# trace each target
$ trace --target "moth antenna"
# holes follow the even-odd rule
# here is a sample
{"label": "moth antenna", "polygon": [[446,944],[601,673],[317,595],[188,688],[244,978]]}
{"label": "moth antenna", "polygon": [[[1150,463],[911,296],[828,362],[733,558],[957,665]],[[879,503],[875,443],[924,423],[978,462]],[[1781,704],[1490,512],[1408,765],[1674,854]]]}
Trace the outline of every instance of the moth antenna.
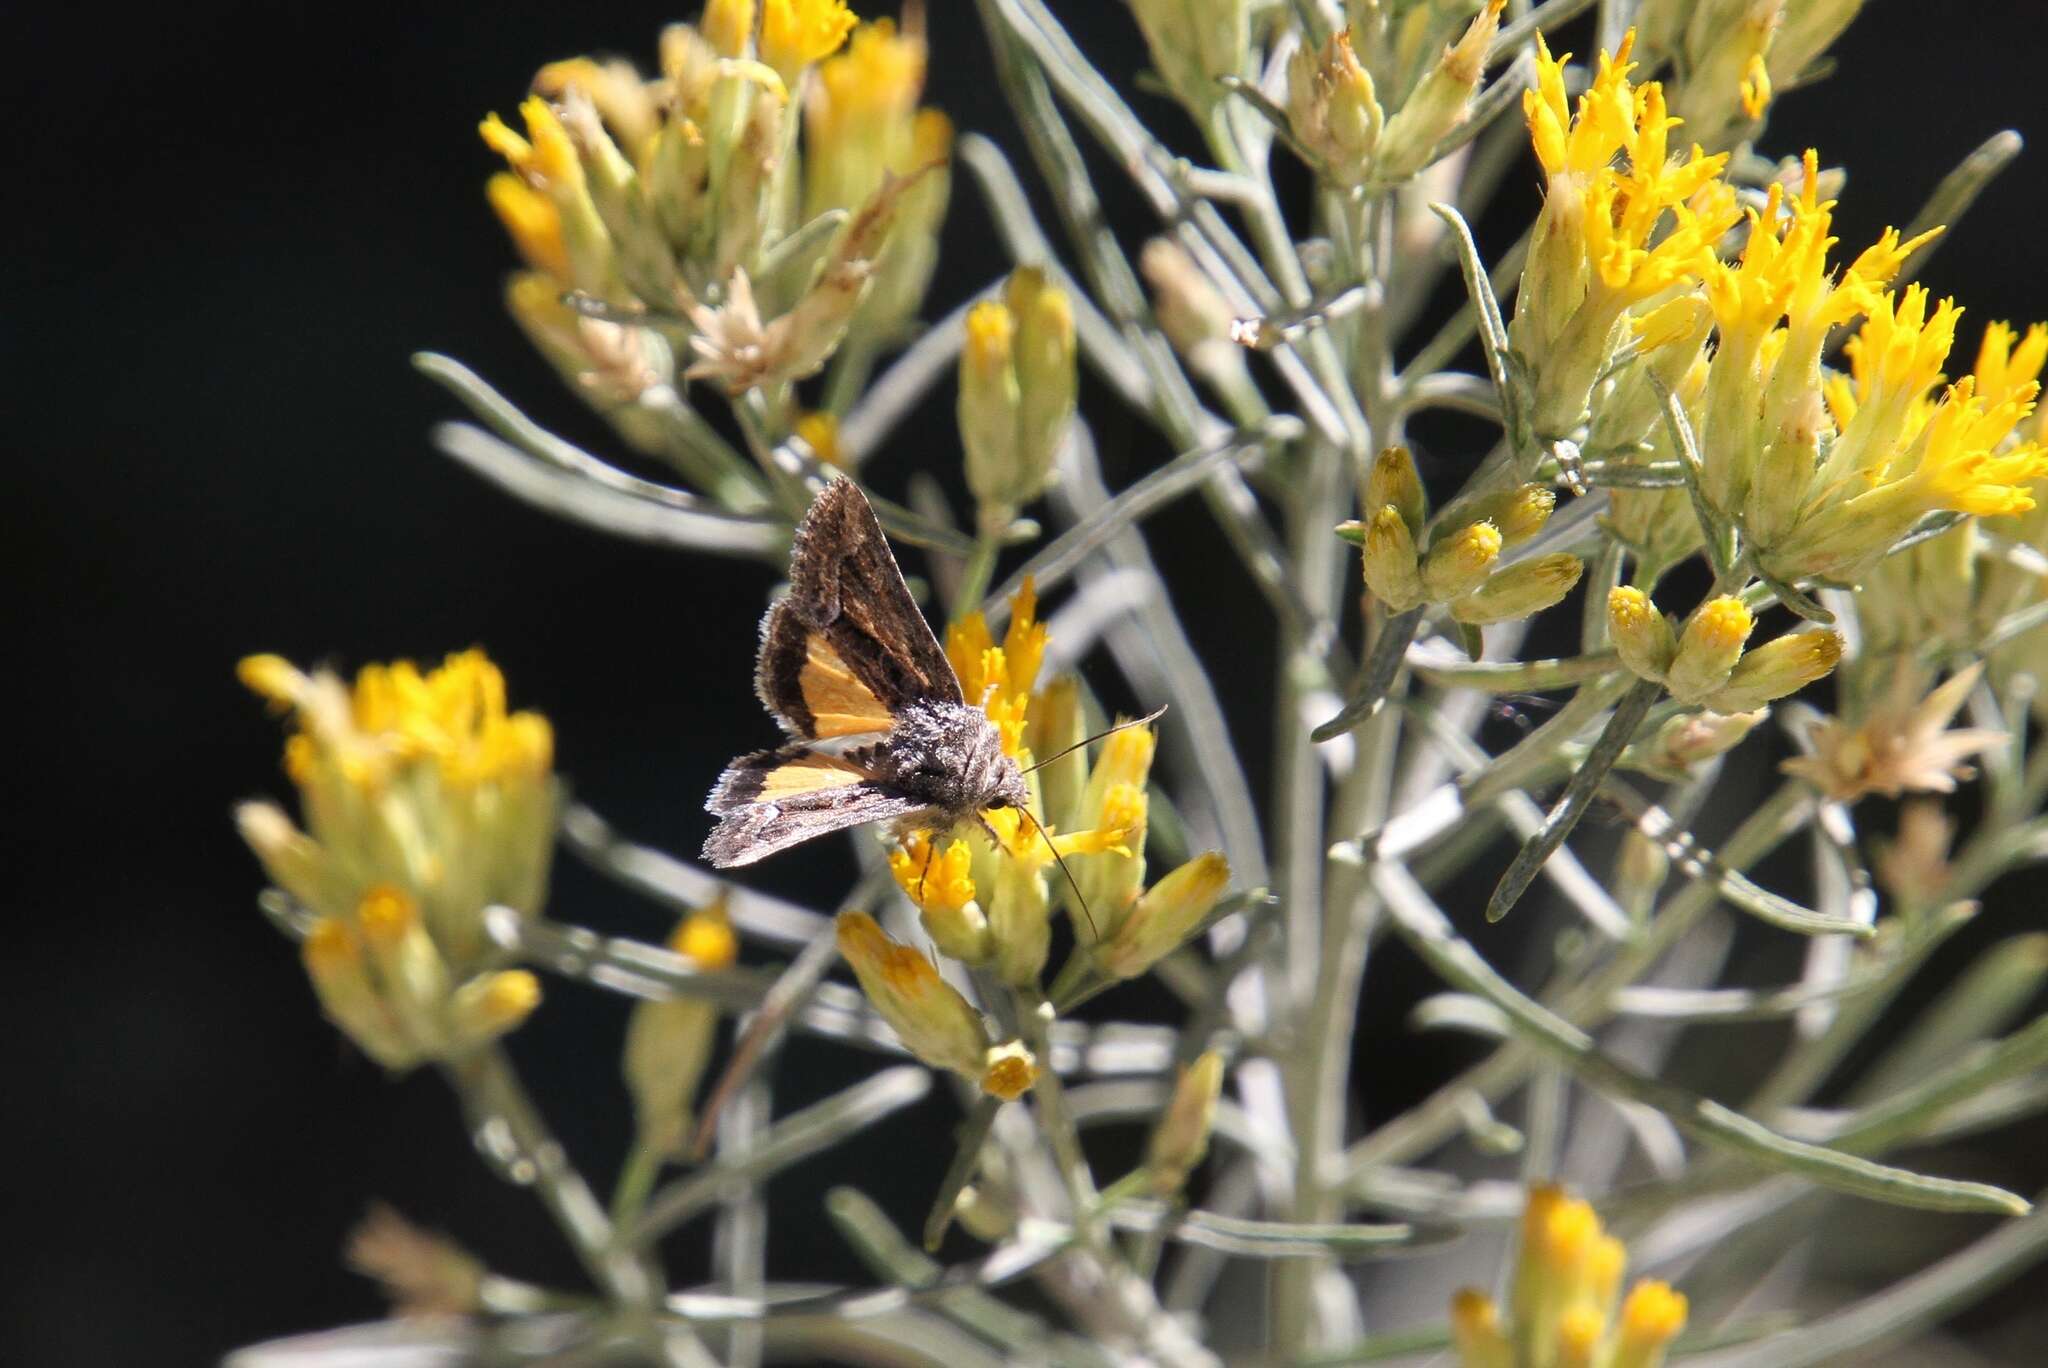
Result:
{"label": "moth antenna", "polygon": [[1151,723],[1163,715],[1168,709],[1167,705],[1163,705],[1153,712],[1143,717],[1120,722],[1064,748],[1052,755],[1036,762],[1021,772],[1028,774],[1072,752],[1118,731]]}
{"label": "moth antenna", "polygon": [[1078,884],[1061,854],[1041,823],[1026,808],[1018,807],[1020,814],[1032,824],[1059,866],[1075,896],[1077,905],[1089,927],[1092,940],[1100,941],[1100,934]]}

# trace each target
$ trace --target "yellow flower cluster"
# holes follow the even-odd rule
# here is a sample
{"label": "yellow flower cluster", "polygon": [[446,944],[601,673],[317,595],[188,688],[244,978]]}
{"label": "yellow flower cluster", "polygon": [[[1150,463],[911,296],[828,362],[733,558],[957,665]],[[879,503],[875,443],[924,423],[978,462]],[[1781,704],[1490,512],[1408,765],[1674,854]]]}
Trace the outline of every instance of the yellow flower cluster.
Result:
{"label": "yellow flower cluster", "polygon": [[[988,968],[1013,987],[1036,987],[1050,955],[1054,867],[1063,864],[1062,897],[1091,968],[1106,978],[1136,977],[1185,940],[1223,895],[1229,870],[1220,854],[1199,855],[1146,889],[1144,849],[1149,801],[1147,783],[1156,738],[1149,728],[1129,727],[1105,736],[1091,766],[1085,748],[1077,685],[1069,678],[1038,685],[1048,634],[1036,617],[1035,592],[1027,582],[1012,602],[1010,622],[999,645],[978,610],[950,627],[945,648],[968,700],[983,708],[999,732],[1004,752],[1027,769],[1034,799],[1028,809],[992,809],[980,814],[980,829],[956,833],[915,830],[902,834],[889,862],[898,884],[920,909],[923,925],[940,951],[974,968]],[[1057,758],[1032,771],[1033,750]]]}
{"label": "yellow flower cluster", "polygon": [[365,667],[351,687],[329,672],[304,673],[277,656],[249,656],[238,668],[244,684],[294,715],[296,730],[285,746],[285,770],[299,790],[308,830],[302,831],[276,804],[250,801],[236,810],[239,828],[275,883],[314,915],[304,946],[305,962],[327,1013],[373,1057],[395,1069],[470,1048],[516,1025],[538,1003],[539,984],[526,972],[498,970],[481,919],[487,907],[536,916],[543,901],[556,800],[550,727],[538,713],[507,711],[504,677],[482,653],[471,650],[424,672],[408,662]]}
{"label": "yellow flower cluster", "polygon": [[1454,620],[1475,627],[1527,617],[1561,601],[1579,581],[1584,565],[1576,556],[1559,552],[1496,568],[1502,552],[1534,537],[1546,524],[1555,505],[1555,491],[1534,483],[1453,504],[1433,526],[1428,522],[1426,497],[1409,450],[1393,445],[1379,452],[1368,477],[1364,500],[1371,515],[1365,522],[1339,527],[1339,534],[1360,543],[1365,584],[1391,611],[1406,611],[1430,602],[1446,604]]}
{"label": "yellow flower cluster", "polygon": [[1451,1300],[1453,1344],[1461,1368],[1660,1368],[1669,1345],[1686,1323],[1687,1299],[1659,1280],[1641,1280],[1622,1299],[1619,1294],[1628,1256],[1620,1241],[1604,1233],[1591,1205],[1547,1184],[1531,1186],[1526,1201],[1506,1323],[1492,1300],[1476,1289],[1462,1289]]}
{"label": "yellow flower cluster", "polygon": [[[674,383],[677,350],[686,339],[698,357],[689,374],[719,379],[732,391],[801,378],[819,368],[855,322],[889,341],[919,308],[935,262],[937,226],[945,207],[952,129],[942,114],[916,109],[925,67],[924,39],[885,20],[863,26],[840,0],[711,0],[697,25],[674,24],[661,35],[659,76],[648,80],[624,62],[572,58],[543,67],[520,111],[523,133],[493,114],[480,125],[483,140],[508,166],[488,182],[487,198],[529,269],[507,291],[513,315],[551,361],[643,448],[661,444],[631,402],[654,385]],[[572,310],[562,297],[575,290],[619,313],[686,313],[698,336],[621,325]],[[829,210],[846,213],[800,239],[803,250],[791,257],[790,241]],[[795,101],[801,101],[808,135],[799,148]]]}
{"label": "yellow flower cluster", "polygon": [[1720,178],[1726,157],[1671,153],[1668,134],[1678,121],[1668,114],[1660,83],[1631,84],[1632,33],[1614,55],[1601,54],[1593,83],[1573,109],[1567,101],[1564,68],[1570,54],[1555,59],[1539,39],[1537,86],[1524,93],[1524,110],[1534,148],[1546,176],[1546,197],[1536,228],[1509,338],[1516,353],[1536,373],[1523,379],[1531,395],[1530,420],[1539,439],[1563,437],[1583,421],[1594,384],[1611,360],[1621,336],[1617,326],[1630,309],[1697,282],[1718,240],[1740,217],[1734,193]]}

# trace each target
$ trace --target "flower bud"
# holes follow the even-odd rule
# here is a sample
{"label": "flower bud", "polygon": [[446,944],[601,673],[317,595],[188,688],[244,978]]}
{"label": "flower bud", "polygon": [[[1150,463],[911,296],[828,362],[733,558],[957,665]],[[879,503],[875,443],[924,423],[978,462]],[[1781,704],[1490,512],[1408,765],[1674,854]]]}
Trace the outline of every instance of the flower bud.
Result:
{"label": "flower bud", "polygon": [[1605,1327],[1605,1318],[1599,1308],[1587,1302],[1580,1302],[1566,1308],[1559,1319],[1552,1362],[1556,1368],[1594,1368]]}
{"label": "flower bud", "polygon": [[638,173],[612,139],[589,96],[577,85],[567,89],[560,113],[561,124],[577,154],[590,198],[614,246],[617,269],[627,285],[644,299],[673,299],[677,280],[673,254],[658,221],[644,197]]}
{"label": "flower bud", "polygon": [[1610,591],[1608,601],[1609,632],[1621,661],[1640,678],[1661,682],[1677,651],[1677,641],[1669,622],[1642,590],[1629,586],[1617,586]]}
{"label": "flower bud", "polygon": [[1129,916],[1105,939],[1093,950],[1097,967],[1112,979],[1136,978],[1187,940],[1207,917],[1224,892],[1229,880],[1229,866],[1221,854],[1209,851],[1186,862],[1153,885],[1134,905]]}
{"label": "flower bud", "polygon": [[1633,1287],[1622,1305],[1616,1345],[1610,1363],[1612,1368],[1660,1368],[1664,1361],[1667,1346],[1684,1328],[1688,1312],[1687,1298],[1662,1281],[1645,1279]]}
{"label": "flower bud", "polygon": [[1731,595],[1723,595],[1703,603],[1691,616],[1680,639],[1676,654],[1666,674],[1666,685],[1674,697],[1687,704],[1700,702],[1727,682],[1754,627],[1754,618],[1742,601]]}
{"label": "flower bud", "polygon": [[1398,508],[1389,503],[1381,507],[1366,524],[1362,546],[1362,570],[1366,587],[1392,611],[1406,611],[1424,603],[1425,595],[1414,539]]}
{"label": "flower bud", "polygon": [[1246,369],[1243,349],[1229,339],[1235,311],[1185,249],[1167,237],[1149,240],[1140,257],[1140,270],[1152,290],[1154,316],[1173,347],[1193,369],[1214,384],[1225,387],[1244,381]]}
{"label": "flower bud", "polygon": [[350,1269],[378,1282],[398,1318],[469,1316],[483,1310],[483,1285],[489,1271],[483,1263],[450,1239],[417,1227],[388,1205],[376,1202],[349,1236],[344,1257]]}
{"label": "flower bud", "polygon": [[1076,332],[1071,301],[1064,290],[1048,283],[1042,270],[1025,266],[1013,272],[1005,292],[1006,302],[1017,326],[1014,351],[1019,399],[1019,421],[1015,459],[1017,468],[1011,474],[1011,505],[1024,505],[1039,496],[1049,481],[1071,425],[1077,399],[1078,377]]}
{"label": "flower bud", "polygon": [[1147,1167],[1154,1195],[1166,1198],[1179,1192],[1205,1156],[1223,1078],[1223,1059],[1217,1051],[1209,1050],[1181,1070],[1172,1097],[1149,1141]]}
{"label": "flower bud", "polygon": [[890,869],[903,891],[920,909],[922,925],[941,952],[976,967],[987,963],[992,952],[987,921],[977,899],[976,883],[971,874],[972,853],[967,841],[955,839],[941,851],[929,830],[912,831],[889,856]]}
{"label": "flower bud", "polygon": [[1086,827],[1080,803],[1091,771],[1085,747],[1081,745],[1087,734],[1079,682],[1074,675],[1059,675],[1032,694],[1027,712],[1026,747],[1033,757],[1059,757],[1040,760],[1034,775],[1048,820],[1059,830],[1077,830]]}
{"label": "flower bud", "polygon": [[1104,737],[1071,829],[1115,832],[1120,849],[1073,856],[1067,861],[1087,915],[1073,918],[1077,934],[1085,940],[1111,935],[1130,911],[1144,884],[1146,870],[1144,852],[1149,814],[1148,777],[1158,738],[1151,727],[1131,727]]}
{"label": "flower bud", "polygon": [[1672,717],[1647,741],[1631,748],[1624,762],[1634,767],[1659,775],[1682,776],[1694,766],[1733,750],[1769,713],[1760,709],[1731,715],[1709,711]]}
{"label": "flower bud", "polygon": [[1724,686],[1704,700],[1709,708],[1724,713],[1749,711],[1791,694],[1831,673],[1842,658],[1842,639],[1833,631],[1818,629],[1787,634],[1743,655]]}
{"label": "flower bud", "polygon": [[372,1058],[390,1070],[408,1069],[420,1060],[421,1052],[409,1039],[369,978],[363,945],[354,930],[340,918],[322,917],[313,923],[301,948],[303,962],[324,1014]]}
{"label": "flower bud", "polygon": [[1173,94],[1200,121],[1217,101],[1228,95],[1218,78],[1244,74],[1249,59],[1248,0],[1130,0],[1130,6],[1147,43],[1154,69]]}
{"label": "flower bud", "polygon": [[271,802],[255,801],[238,804],[233,813],[239,833],[259,859],[268,877],[304,908],[317,909],[329,905],[328,889],[335,874],[319,845],[299,829],[282,809]]}
{"label": "flower bud", "polygon": [[1500,1326],[1498,1311],[1491,1299],[1478,1289],[1467,1287],[1456,1292],[1451,1300],[1450,1317],[1452,1340],[1460,1368],[1514,1368],[1513,1351]]}
{"label": "flower bud", "polygon": [[524,1022],[538,1006],[542,995],[538,978],[526,970],[508,970],[481,974],[455,990],[450,1005],[451,1046],[458,1049],[474,1048],[506,1034]]}
{"label": "flower bud", "polygon": [[1527,560],[1493,574],[1478,590],[1450,603],[1451,614],[1455,620],[1475,626],[1522,619],[1555,605],[1572,592],[1583,572],[1583,563],[1576,557],[1562,552]]}
{"label": "flower bud", "polygon": [[1039,1073],[1034,1055],[1019,1041],[1013,1040],[1003,1045],[992,1047],[986,1052],[984,1067],[979,1083],[983,1092],[1004,1101],[1015,1101],[1033,1086]]}
{"label": "flower bud", "polygon": [[1350,29],[1335,33],[1320,49],[1305,43],[1295,51],[1288,65],[1288,114],[1295,136],[1318,160],[1320,173],[1333,184],[1350,188],[1368,180],[1384,120],[1371,77],[1353,53]]}
{"label": "flower bud", "polygon": [[1006,524],[1016,508],[1037,498],[1048,484],[1072,419],[1077,387],[1076,343],[1071,304],[1064,291],[1046,283],[1042,271],[1022,267],[1011,276],[1002,301],[985,300],[969,312],[959,371],[958,421],[965,450],[969,485],[982,509],[984,523]]}
{"label": "flower bud", "polygon": [[364,895],[357,908],[356,922],[383,989],[383,997],[410,1039],[429,1053],[443,1048],[446,1032],[441,1018],[450,990],[446,966],[422,924],[417,902],[406,892],[392,885],[377,885]]}
{"label": "flower bud", "polygon": [[1473,96],[1483,75],[1486,54],[1497,33],[1505,0],[1489,0],[1458,41],[1445,49],[1441,59],[1416,87],[1396,115],[1387,123],[1381,149],[1378,177],[1383,181],[1404,180],[1428,164],[1436,147],[1467,118]]}
{"label": "flower bud", "polygon": [[1479,521],[1438,537],[1422,560],[1420,573],[1424,590],[1431,601],[1442,602],[1459,598],[1477,588],[1489,575],[1502,547],[1502,534],[1489,522]]}
{"label": "flower bud", "polygon": [[1365,495],[1365,508],[1376,510],[1391,505],[1399,514],[1412,536],[1421,536],[1427,514],[1426,496],[1410,451],[1406,446],[1392,445],[1380,449],[1368,473]]}
{"label": "flower bud", "polygon": [[[714,1002],[688,994],[670,999],[637,1003],[627,1025],[621,1068],[635,1107],[640,1143],[655,1154],[674,1155],[680,1151],[694,1124],[693,1106],[715,1044],[719,1014]],[[668,947],[708,973],[728,968],[736,959],[738,946],[722,900],[686,916],[669,939]]]}
{"label": "flower bud", "polygon": [[[1049,955],[1051,938],[1051,901],[1042,859],[1044,836],[1028,821],[1018,821],[1011,845],[1031,844],[1027,854],[1021,857],[1006,850],[993,851],[985,862],[988,868],[986,904],[987,939],[995,971],[1004,983],[1020,989],[1037,985]],[[1001,816],[991,819],[1001,831]]]}
{"label": "flower bud", "polygon": [[944,980],[924,953],[891,939],[866,913],[848,912],[837,917],[836,931],[839,948],[856,975],[867,998],[915,1057],[928,1065],[950,1070],[977,1083],[983,1078],[989,1042],[980,1016],[960,993]]}
{"label": "flower bud", "polygon": [[1470,513],[1468,520],[1489,522],[1500,532],[1503,548],[1520,545],[1536,535],[1547,523],[1556,504],[1556,492],[1548,486],[1531,483],[1513,489],[1486,495],[1460,506],[1460,516]]}
{"label": "flower bud", "polygon": [[967,315],[958,376],[958,424],[965,453],[968,482],[978,501],[991,503],[1007,484],[1006,473],[1013,459],[1019,407],[1018,384],[1014,368],[1015,320],[1009,309],[999,300],[989,299],[976,304]]}

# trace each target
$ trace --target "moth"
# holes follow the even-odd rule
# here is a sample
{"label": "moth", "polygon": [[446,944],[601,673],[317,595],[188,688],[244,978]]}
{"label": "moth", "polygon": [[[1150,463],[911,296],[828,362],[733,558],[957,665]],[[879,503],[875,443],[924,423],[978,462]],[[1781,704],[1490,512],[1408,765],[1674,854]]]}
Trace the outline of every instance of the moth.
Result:
{"label": "moth", "polygon": [[[819,836],[876,820],[946,828],[989,809],[1025,808],[1029,798],[1022,770],[1002,749],[999,732],[980,707],[966,702],[960,681],[915,603],[869,502],[852,481],[837,478],[819,493],[795,531],[787,595],[773,604],[762,622],[756,692],[793,742],[740,756],[726,768],[707,799],[706,809],[719,819],[702,852],[718,868],[742,866]],[[871,735],[877,739],[834,752],[814,744]]]}

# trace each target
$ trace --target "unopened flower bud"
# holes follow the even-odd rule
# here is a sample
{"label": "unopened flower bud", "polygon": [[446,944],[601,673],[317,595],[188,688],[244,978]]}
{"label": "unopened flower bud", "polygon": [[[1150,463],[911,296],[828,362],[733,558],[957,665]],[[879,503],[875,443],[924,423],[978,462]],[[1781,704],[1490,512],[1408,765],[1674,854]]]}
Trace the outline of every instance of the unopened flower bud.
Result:
{"label": "unopened flower bud", "polygon": [[1610,591],[1608,601],[1609,633],[1623,664],[1641,678],[1661,682],[1677,651],[1677,640],[1669,622],[1644,592],[1631,586],[1618,586]]}
{"label": "unopened flower bud", "polygon": [[1296,137],[1321,163],[1320,169],[1331,183],[1353,187],[1367,181],[1384,121],[1371,77],[1354,55],[1350,29],[1333,35],[1320,49],[1308,43],[1297,49],[1288,65],[1288,115]]}
{"label": "unopened flower bud", "polygon": [[1049,822],[1061,831],[1082,829],[1080,802],[1089,777],[1089,760],[1082,743],[1087,733],[1078,678],[1062,673],[1031,695],[1027,717],[1026,747],[1034,757],[1058,757],[1042,760],[1034,774]]}
{"label": "unopened flower bud", "polygon": [[1130,0],[1131,9],[1147,42],[1155,71],[1174,94],[1198,118],[1229,93],[1219,82],[1220,77],[1241,75],[1247,66],[1249,47],[1249,6],[1246,0]]}
{"label": "unopened flower bud", "polygon": [[1120,926],[1094,949],[1097,967],[1112,979],[1136,978],[1187,940],[1214,908],[1229,883],[1228,863],[1221,854],[1207,851],[1173,870],[1140,897]]}
{"label": "unopened flower bud", "polygon": [[1565,1309],[1559,1318],[1553,1360],[1555,1368],[1594,1368],[1605,1327],[1605,1318],[1599,1307],[1587,1302],[1579,1302]]}
{"label": "unopened flower bud", "polygon": [[1004,295],[1017,326],[1014,352],[1019,396],[1019,420],[1015,469],[1010,482],[1015,495],[1008,502],[1014,505],[1030,502],[1044,490],[1071,425],[1077,398],[1078,379],[1076,331],[1071,301],[1064,290],[1047,282],[1043,271],[1026,266],[1013,272]]}
{"label": "unopened flower bud", "polygon": [[1728,594],[1703,602],[1687,622],[1674,658],[1666,674],[1666,684],[1673,697],[1687,703],[1699,703],[1727,682],[1754,627],[1754,617],[1740,599]]}
{"label": "unopened flower bud", "polygon": [[1842,655],[1842,639],[1833,631],[1819,629],[1790,633],[1744,654],[1724,686],[1705,700],[1708,707],[1720,712],[1746,712],[1791,694],[1833,672]]}
{"label": "unopened flower bud", "polygon": [[1217,1051],[1209,1050],[1181,1070],[1172,1096],[1149,1141],[1147,1165],[1155,1195],[1165,1197],[1179,1192],[1206,1154],[1223,1078],[1223,1059]]}
{"label": "unopened flower bud", "polygon": [[1076,933],[1086,940],[1112,935],[1134,905],[1145,878],[1144,850],[1149,814],[1148,777],[1158,738],[1150,727],[1134,727],[1114,732],[1104,739],[1070,829],[1115,832],[1121,849],[1078,855],[1068,860],[1085,914],[1075,918]]}
{"label": "unopened flower bud", "polygon": [[1490,522],[1478,521],[1439,537],[1423,558],[1420,571],[1424,589],[1430,601],[1443,602],[1459,598],[1475,589],[1487,579],[1502,547],[1502,534]]}
{"label": "unopened flower bud", "polygon": [[866,913],[850,912],[839,915],[836,925],[839,948],[856,975],[867,998],[915,1057],[930,1066],[948,1069],[979,1084],[983,1076],[989,1042],[980,1016],[960,993],[944,980],[930,960],[920,951],[891,939]]}
{"label": "unopened flower bud", "polygon": [[441,1017],[450,991],[447,968],[420,920],[418,903],[406,892],[392,885],[378,885],[363,896],[356,911],[356,923],[384,990],[384,997],[411,1039],[431,1052],[446,1043]]}
{"label": "unopened flower bud", "polygon": [[1447,47],[1438,63],[1427,74],[1387,125],[1381,145],[1379,179],[1390,181],[1404,179],[1427,165],[1435,148],[1468,116],[1471,100],[1483,74],[1486,54],[1496,35],[1505,0],[1489,0],[1457,42]]}
{"label": "unopened flower bud", "polygon": [[1456,1292],[1451,1300],[1450,1317],[1452,1340],[1460,1368],[1514,1368],[1513,1350],[1501,1328],[1498,1311],[1491,1299],[1478,1289],[1467,1287]]}
{"label": "unopened flower bud", "polygon": [[1005,1101],[1015,1101],[1031,1088],[1038,1076],[1038,1068],[1034,1056],[1021,1042],[1014,1040],[987,1050],[980,1086],[983,1092]]}
{"label": "unopened flower bud", "polygon": [[282,808],[263,800],[238,804],[234,813],[237,829],[261,863],[268,877],[303,907],[318,911],[327,905],[326,889],[330,879],[329,862],[316,842],[299,830]]}
{"label": "unopened flower bud", "polygon": [[613,140],[589,95],[579,85],[567,88],[559,117],[581,163],[589,196],[614,246],[617,268],[627,284],[643,298],[663,299],[673,297],[676,280],[674,258],[660,225],[645,198],[637,171]]}
{"label": "unopened flower bud", "polygon": [[1072,419],[1077,389],[1076,339],[1070,299],[1034,268],[1021,268],[1013,274],[1002,301],[985,300],[969,312],[959,371],[958,421],[966,454],[968,483],[982,509],[985,522],[1006,524],[1017,508],[1039,497],[1048,482]]}
{"label": "unopened flower bud", "polygon": [[420,1050],[410,1041],[369,977],[365,951],[355,931],[341,918],[323,917],[313,923],[302,946],[302,959],[324,1013],[367,1054],[388,1069],[407,1069],[420,1060]]}
{"label": "unopened flower bud", "polygon": [[1484,496],[1460,507],[1469,511],[1471,520],[1489,521],[1500,533],[1503,547],[1514,547],[1534,537],[1547,523],[1556,504],[1556,491],[1548,486],[1532,483]]}
{"label": "unopened flower bud", "polygon": [[[681,1150],[693,1124],[692,1108],[715,1043],[719,1014],[714,1002],[687,993],[667,1000],[639,1002],[629,1019],[622,1058],[622,1074],[632,1096],[641,1144],[656,1154],[671,1155]],[[738,946],[723,899],[685,916],[668,941],[668,947],[705,973],[729,968],[737,958]]]}
{"label": "unopened flower bud", "polygon": [[1426,496],[1410,450],[1405,446],[1391,445],[1381,449],[1375,458],[1368,474],[1365,495],[1365,508],[1377,510],[1390,505],[1396,509],[1412,535],[1420,536],[1427,514]]}
{"label": "unopened flower bud", "polygon": [[1169,238],[1160,237],[1149,241],[1140,256],[1140,270],[1152,291],[1154,312],[1162,332],[1190,365],[1213,383],[1230,384],[1246,372],[1243,350],[1228,338],[1236,313],[1187,251]]}
{"label": "unopened flower bud", "polygon": [[1366,524],[1362,546],[1362,569],[1366,587],[1392,611],[1406,611],[1424,603],[1425,595],[1415,543],[1407,523],[1395,505],[1381,506]]}
{"label": "unopened flower bud", "polygon": [[1660,1280],[1643,1280],[1631,1289],[1621,1308],[1616,1345],[1610,1361],[1612,1368],[1660,1368],[1664,1361],[1667,1346],[1683,1330],[1688,1314],[1688,1304],[1685,1296]]}
{"label": "unopened flower bud", "polygon": [[1571,592],[1583,573],[1583,562],[1568,553],[1556,553],[1527,560],[1491,575],[1479,589],[1450,604],[1451,615],[1458,621],[1473,625],[1485,625],[1525,618],[1557,604]]}
{"label": "unopened flower bud", "polygon": [[524,1022],[539,1005],[542,990],[536,975],[522,969],[486,973],[465,983],[453,993],[450,1009],[451,1044],[456,1048],[473,1048],[506,1034]]}
{"label": "unopened flower bud", "polygon": [[1625,760],[1631,765],[1657,774],[1682,775],[1694,766],[1733,750],[1768,714],[1765,709],[1733,714],[1705,711],[1671,718],[1647,741],[1633,748]]}
{"label": "unopened flower bud", "polygon": [[451,1240],[415,1226],[387,1204],[376,1203],[349,1236],[345,1254],[346,1263],[354,1271],[378,1282],[398,1317],[441,1317],[473,1314],[482,1309],[482,1286],[488,1271],[483,1263]]}

